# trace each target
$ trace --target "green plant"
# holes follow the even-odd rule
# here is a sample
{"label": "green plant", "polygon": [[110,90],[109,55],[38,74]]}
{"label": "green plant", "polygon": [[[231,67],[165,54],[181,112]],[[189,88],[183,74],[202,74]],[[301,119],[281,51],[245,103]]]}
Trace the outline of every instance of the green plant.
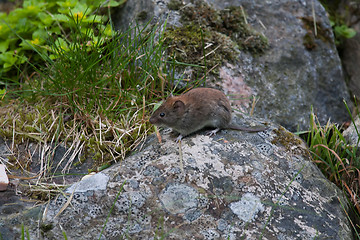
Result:
{"label": "green plant", "polygon": [[351,5],[355,6],[357,2],[351,0],[346,3],[341,1],[337,1],[319,0],[329,14],[329,20],[335,36],[335,43],[338,47],[342,45],[344,39],[348,39],[353,37],[356,35],[356,31],[350,27],[351,25],[350,20],[352,15],[356,15],[358,14],[351,9]]}
{"label": "green plant", "polygon": [[319,124],[314,113],[311,113],[310,124],[310,131],[308,137],[307,142],[313,155],[313,159],[318,165],[325,175],[331,180],[341,185],[341,181],[343,178],[343,174],[347,174],[348,168],[345,160],[348,156],[348,151],[352,149],[347,145],[345,140],[341,134],[340,131],[336,125],[329,122],[324,127]]}
{"label": "green plant", "polygon": [[3,99],[4,98],[6,93],[6,89],[0,89],[0,99]]}
{"label": "green plant", "polygon": [[[341,132],[340,128],[335,124],[329,122],[324,126],[321,125],[312,110],[311,112],[310,119],[310,129],[305,139],[309,147],[313,160],[328,179],[332,181],[344,191],[348,197],[348,201],[352,207],[351,211],[355,217],[355,218],[349,220],[359,223],[360,221],[360,207],[359,202],[360,198],[359,194],[360,166],[360,159],[357,146],[359,142],[354,146],[348,144]],[[355,233],[359,239],[359,226],[355,227],[353,223]],[[347,108],[352,119],[353,124],[355,124],[346,102],[345,104],[346,108]]]}
{"label": "green plant", "polygon": [[[49,193],[59,190],[45,184],[53,178],[69,175],[72,168],[85,162],[89,172],[98,171],[114,162],[124,159],[126,155],[143,141],[151,129],[147,119],[154,103],[165,96],[165,91],[174,89],[175,82],[180,82],[175,77],[175,66],[182,63],[167,60],[164,54],[167,48],[164,44],[164,30],[167,24],[159,25],[133,26],[122,32],[111,31],[113,26],[101,24],[95,21],[84,24],[85,18],[70,17],[70,22],[58,22],[58,27],[61,31],[59,35],[50,33],[43,47],[31,46],[31,50],[44,64],[35,64],[31,57],[24,62],[32,68],[24,71],[16,64],[12,65],[18,68],[23,79],[15,83],[13,87],[4,89],[0,103],[0,137],[12,142],[11,150],[14,155],[9,157],[11,159],[9,169],[17,175],[25,174],[29,177],[40,176],[41,180],[27,185],[26,194],[39,200],[47,200],[53,196]],[[28,161],[18,159],[22,147],[27,148],[30,143],[38,145],[39,149],[48,149],[40,154],[39,162],[44,163],[40,174],[34,172]],[[56,150],[59,146],[67,148],[67,152],[62,159],[55,161],[54,156]],[[25,43],[24,37],[14,32],[8,32],[13,34]],[[28,169],[26,173],[20,173],[17,169]],[[46,191],[46,186],[52,188],[52,192]],[[52,146],[50,150],[46,146]]]}
{"label": "green plant", "polygon": [[338,24],[334,21],[329,20],[333,29],[335,36],[335,42],[337,45],[341,43],[342,39],[346,39],[353,38],[356,34],[357,32],[352,28],[351,28],[344,24]]}
{"label": "green plant", "polygon": [[[161,69],[167,71],[166,59],[163,58],[163,50],[161,30],[156,26],[147,30],[136,26],[125,32],[114,34],[111,38],[99,31],[98,37],[99,41],[93,44],[85,45],[91,38],[78,27],[74,28],[68,38],[80,40],[76,43],[66,40],[69,50],[63,48],[54,40],[52,47],[57,60],[46,59],[46,67],[36,68],[36,72],[24,82],[19,90],[11,90],[6,96],[14,97],[26,103],[19,103],[13,102],[12,106],[18,109],[1,116],[1,132],[3,136],[11,137],[10,133],[17,127],[17,133],[12,138],[16,139],[29,138],[41,142],[51,139],[56,144],[61,141],[76,140],[86,142],[82,149],[86,152],[88,148],[95,153],[99,165],[124,157],[127,151],[134,148],[145,135],[148,130],[148,124],[145,120],[150,103],[155,102],[159,95],[156,90],[167,85],[166,77],[161,77]],[[57,117],[53,118],[49,115],[50,108]],[[64,116],[69,119],[64,121]],[[75,127],[76,132],[71,131]],[[15,124],[9,123],[13,120]]]}
{"label": "green plant", "polygon": [[[74,20],[74,26],[69,28],[69,33],[60,39],[56,38],[47,41],[54,57],[50,58],[46,55],[38,54],[43,58],[44,66],[33,66],[34,72],[18,84],[19,88],[7,89],[4,101],[0,102],[0,112],[5,113],[0,115],[0,136],[14,143],[12,150],[14,156],[11,161],[19,169],[28,169],[27,162],[18,161],[15,156],[18,151],[18,144],[25,141],[35,143],[40,147],[44,145],[55,146],[51,150],[41,155],[44,166],[42,173],[42,180],[46,181],[54,177],[64,176],[74,164],[79,165],[84,161],[91,161],[89,171],[97,171],[104,166],[108,166],[113,162],[123,159],[129,151],[133,150],[147,136],[151,126],[146,120],[152,108],[153,103],[158,101],[160,97],[164,97],[165,89],[173,89],[174,83],[179,81],[168,76],[162,72],[174,73],[175,63],[167,60],[163,55],[165,51],[163,31],[158,25],[141,27],[134,26],[123,32],[112,32],[111,37],[105,32],[112,27],[105,26],[96,32],[96,42],[91,34],[81,28],[82,22]],[[59,145],[66,146],[69,152],[73,152],[65,167],[55,162],[52,156]],[[30,187],[29,194],[35,195],[40,199],[47,200],[51,195],[38,194]]]}
{"label": "green plant", "polygon": [[[49,1],[41,0],[24,0],[22,8],[18,8],[12,11],[8,14],[4,13],[0,13],[0,67],[0,77],[5,78],[10,78],[15,73],[3,74],[10,71],[25,71],[19,65],[30,62],[33,64],[44,61],[44,55],[54,59],[57,54],[53,54],[53,50],[49,45],[48,37],[51,36],[62,49],[66,50],[70,50],[65,40],[72,28],[78,27],[89,37],[90,41],[95,42],[98,40],[96,34],[97,31],[101,31],[109,36],[112,36],[111,28],[106,28],[105,23],[109,19],[97,13],[97,10],[102,7],[103,1],[96,1],[84,0],[80,1],[70,0],[53,0]],[[121,5],[125,0],[116,1],[110,0],[105,6],[113,7]],[[94,23],[98,24],[94,29]]]}
{"label": "green plant", "polygon": [[21,240],[25,240],[25,236],[26,234],[26,239],[29,240],[30,240],[30,236],[29,232],[27,228],[25,229],[23,222],[21,225]]}

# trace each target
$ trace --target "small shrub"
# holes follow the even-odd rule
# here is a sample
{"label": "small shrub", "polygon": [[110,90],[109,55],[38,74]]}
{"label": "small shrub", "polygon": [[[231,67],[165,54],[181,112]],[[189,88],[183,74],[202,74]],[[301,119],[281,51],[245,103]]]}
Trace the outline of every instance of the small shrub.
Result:
{"label": "small shrub", "polygon": [[[105,16],[97,14],[97,10],[102,6],[102,1],[96,1],[84,0],[80,1],[70,0],[52,0],[48,1],[40,0],[24,0],[22,8],[18,8],[12,11],[8,14],[4,13],[0,13],[0,67],[0,77],[5,78],[10,78],[18,75],[13,72],[23,72],[25,67],[18,67],[28,62],[31,65],[41,62],[47,57],[54,58],[53,50],[49,45],[48,37],[50,36],[64,49],[69,49],[66,43],[69,34],[72,28],[79,27],[92,41],[96,42],[97,38],[97,31],[102,31],[110,36],[112,33],[108,27],[104,32],[105,23],[109,19]],[[112,0],[105,5],[111,7],[118,6],[125,2],[124,0],[116,1]],[[94,30],[94,23],[98,24]],[[4,75],[11,71],[12,73]]]}

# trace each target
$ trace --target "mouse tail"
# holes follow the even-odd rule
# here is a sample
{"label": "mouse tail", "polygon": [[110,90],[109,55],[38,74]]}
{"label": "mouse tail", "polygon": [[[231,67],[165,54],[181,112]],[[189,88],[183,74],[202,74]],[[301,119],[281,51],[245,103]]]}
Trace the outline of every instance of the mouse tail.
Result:
{"label": "mouse tail", "polygon": [[250,132],[260,132],[265,130],[269,128],[264,126],[249,127],[245,127],[239,126],[235,124],[231,124],[233,123],[229,124],[228,128],[230,129],[243,131]]}

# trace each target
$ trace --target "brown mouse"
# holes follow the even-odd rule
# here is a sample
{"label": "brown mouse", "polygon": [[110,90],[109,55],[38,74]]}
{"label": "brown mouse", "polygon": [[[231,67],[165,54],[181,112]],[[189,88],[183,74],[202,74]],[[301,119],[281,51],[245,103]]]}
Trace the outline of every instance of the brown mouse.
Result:
{"label": "brown mouse", "polygon": [[231,123],[231,107],[228,99],[222,91],[210,88],[195,88],[182,95],[168,97],[164,103],[153,113],[149,120],[153,124],[157,126],[169,127],[181,134],[176,140],[180,140],[183,137],[206,127],[212,127],[216,129],[212,131],[211,130],[210,135],[214,135],[221,129],[232,129],[252,132],[256,132],[265,130],[265,127],[254,129],[237,126]]}

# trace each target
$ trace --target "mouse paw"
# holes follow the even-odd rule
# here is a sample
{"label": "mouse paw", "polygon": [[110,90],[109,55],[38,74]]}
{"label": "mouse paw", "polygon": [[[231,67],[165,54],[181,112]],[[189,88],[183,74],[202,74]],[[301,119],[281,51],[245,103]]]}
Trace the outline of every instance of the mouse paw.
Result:
{"label": "mouse paw", "polygon": [[220,129],[221,128],[217,128],[213,130],[208,132],[206,135],[211,136],[215,136],[216,134]]}

